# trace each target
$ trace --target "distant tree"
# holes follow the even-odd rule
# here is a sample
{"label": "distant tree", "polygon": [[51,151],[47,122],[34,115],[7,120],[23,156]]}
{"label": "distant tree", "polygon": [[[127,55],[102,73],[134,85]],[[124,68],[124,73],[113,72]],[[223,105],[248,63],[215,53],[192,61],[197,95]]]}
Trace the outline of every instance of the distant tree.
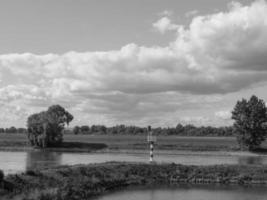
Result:
{"label": "distant tree", "polygon": [[83,134],[89,134],[90,130],[90,127],[87,125],[83,125],[83,127],[82,125],[80,129]]}
{"label": "distant tree", "polygon": [[73,133],[76,135],[80,133],[80,127],[79,126],[75,126],[73,129]]}
{"label": "distant tree", "polygon": [[73,116],[62,107],[59,105],[54,105],[50,107],[49,106],[48,110],[40,113],[34,114],[28,117],[27,123],[28,131],[28,138],[30,142],[33,146],[45,147],[51,145],[57,144],[62,142],[63,140],[63,131],[65,124],[69,124],[73,119]]}
{"label": "distant tree", "polygon": [[12,126],[13,127],[7,128],[6,127],[5,132],[8,133],[17,133],[17,131],[16,127]]}
{"label": "distant tree", "polygon": [[23,128],[17,128],[17,133],[26,133],[27,131],[27,129]]}
{"label": "distant tree", "polygon": [[182,134],[184,132],[184,128],[182,124],[179,123],[176,127],[176,133],[177,133],[180,134],[178,133]]}
{"label": "distant tree", "polygon": [[234,131],[237,136],[237,139],[239,143],[241,148],[244,149],[252,150],[259,146],[265,139],[266,133],[267,111],[267,109],[264,101],[253,95],[249,100],[243,99],[240,101],[238,101],[234,108],[232,112],[232,119],[234,119],[235,120],[234,125]]}
{"label": "distant tree", "polygon": [[99,125],[99,130],[102,134],[106,134],[107,129],[106,126],[102,125]]}

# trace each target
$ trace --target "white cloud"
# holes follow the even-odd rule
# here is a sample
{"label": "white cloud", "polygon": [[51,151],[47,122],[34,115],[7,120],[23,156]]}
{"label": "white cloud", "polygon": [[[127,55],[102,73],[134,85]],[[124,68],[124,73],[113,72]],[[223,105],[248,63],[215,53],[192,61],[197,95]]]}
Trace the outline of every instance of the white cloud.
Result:
{"label": "white cloud", "polygon": [[172,23],[172,22],[169,18],[165,16],[166,17],[163,17],[154,23],[153,22],[153,27],[162,34],[163,34],[168,31],[177,31],[179,27],[179,25]]}
{"label": "white cloud", "polygon": [[188,18],[196,15],[200,12],[198,10],[192,10],[188,12],[186,12],[185,16]]}
{"label": "white cloud", "polygon": [[228,120],[231,119],[231,112],[229,111],[222,110],[224,111],[219,111],[215,112],[215,116],[219,118],[224,120]]}
{"label": "white cloud", "polygon": [[[133,44],[124,45],[120,50],[101,52],[69,52],[62,55],[50,54],[45,55],[25,54],[0,55],[0,101],[2,105],[0,112],[6,106],[13,106],[27,107],[27,113],[35,111],[55,103],[60,103],[69,108],[79,116],[86,113],[90,118],[117,123],[123,121],[144,123],[165,121],[167,114],[172,115],[175,121],[179,116],[172,114],[180,110],[196,108],[198,104],[216,103],[216,97],[214,102],[208,98],[203,98],[208,94],[212,96],[225,94],[240,91],[258,84],[267,82],[267,59],[266,55],[267,49],[267,3],[263,1],[257,1],[248,6],[243,6],[239,4],[232,4],[227,12],[221,12],[210,15],[194,17],[189,27],[173,24],[168,17],[164,17],[153,25],[163,33],[169,30],[177,30],[177,39],[165,47],[146,47]],[[223,118],[225,113],[219,112],[215,116]],[[208,121],[206,117],[194,121]]]}
{"label": "white cloud", "polygon": [[211,121],[211,119],[207,117],[199,116],[185,116],[187,117],[182,117],[180,118],[180,122],[183,124],[193,124],[199,126],[204,126],[210,123]]}
{"label": "white cloud", "polygon": [[165,10],[157,14],[160,16],[164,16],[169,17],[173,15],[173,11],[169,10]]}
{"label": "white cloud", "polygon": [[14,123],[12,124],[15,125],[17,124],[13,122],[22,121],[24,122],[19,125],[21,126],[25,126],[26,124],[26,119],[29,113],[28,113],[26,109],[22,108],[19,106],[15,106],[3,104],[0,101],[0,115],[1,127],[7,127],[11,125],[13,125],[10,123]]}

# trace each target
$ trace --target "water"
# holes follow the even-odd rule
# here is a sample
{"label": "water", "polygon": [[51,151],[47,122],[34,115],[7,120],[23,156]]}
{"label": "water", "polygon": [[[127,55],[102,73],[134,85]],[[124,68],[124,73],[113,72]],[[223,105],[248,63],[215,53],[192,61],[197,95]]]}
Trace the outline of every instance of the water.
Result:
{"label": "water", "polygon": [[104,195],[95,199],[98,200],[252,200],[250,199],[257,200],[267,200],[267,192],[266,188],[247,188],[234,186],[222,187],[206,186],[204,187],[187,187],[172,189],[148,189],[130,190],[120,191]]}
{"label": "water", "polygon": [[[116,161],[139,162],[148,162],[148,154],[144,154],[102,153],[67,153],[57,152],[41,151],[35,150],[37,151],[23,152],[0,152],[0,167],[4,172],[6,174],[21,172],[28,170],[46,167],[52,167],[62,165],[87,164],[92,163],[99,163],[109,161]],[[171,162],[190,165],[203,165],[226,164],[236,164],[259,165],[267,165],[267,156],[247,156],[207,155],[186,155],[188,154],[172,155],[156,154],[155,158],[157,162]]]}

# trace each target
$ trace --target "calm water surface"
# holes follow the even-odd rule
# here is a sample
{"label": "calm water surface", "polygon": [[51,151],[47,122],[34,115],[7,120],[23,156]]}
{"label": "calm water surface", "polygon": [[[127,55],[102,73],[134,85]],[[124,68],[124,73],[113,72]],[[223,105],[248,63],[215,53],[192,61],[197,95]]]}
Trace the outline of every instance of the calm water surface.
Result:
{"label": "calm water surface", "polygon": [[[109,161],[116,161],[139,162],[148,162],[148,154],[139,154],[107,153],[65,153],[59,152],[37,151],[33,151],[29,152],[0,152],[0,169],[4,170],[5,174],[15,173],[20,172],[27,170],[46,167],[50,167],[62,165],[87,164],[92,163],[99,163]],[[267,156],[247,156],[207,155],[187,155],[183,154],[179,155],[167,155],[163,154],[157,155],[156,153],[155,158],[157,162],[171,162],[183,164],[194,165],[203,165],[226,164],[237,164],[260,165],[267,165]]]}
{"label": "calm water surface", "polygon": [[153,189],[120,191],[104,195],[95,199],[97,200],[267,200],[267,192],[266,188],[256,188],[228,187],[222,188],[224,187],[212,187],[208,187],[196,188],[190,188],[168,189]]}

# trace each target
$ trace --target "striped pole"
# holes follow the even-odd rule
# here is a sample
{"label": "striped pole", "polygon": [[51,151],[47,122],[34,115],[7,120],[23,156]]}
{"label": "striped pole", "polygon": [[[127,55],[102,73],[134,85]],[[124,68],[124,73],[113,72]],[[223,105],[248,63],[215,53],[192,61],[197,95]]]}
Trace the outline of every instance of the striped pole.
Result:
{"label": "striped pole", "polygon": [[150,160],[148,161],[153,162],[153,154],[154,146],[154,142],[152,141],[150,141]]}
{"label": "striped pole", "polygon": [[153,162],[154,155],[153,154],[154,148],[154,144],[156,141],[154,137],[153,136],[152,129],[151,131],[151,126],[148,126],[148,140],[150,147],[150,154],[149,161],[152,162]]}

